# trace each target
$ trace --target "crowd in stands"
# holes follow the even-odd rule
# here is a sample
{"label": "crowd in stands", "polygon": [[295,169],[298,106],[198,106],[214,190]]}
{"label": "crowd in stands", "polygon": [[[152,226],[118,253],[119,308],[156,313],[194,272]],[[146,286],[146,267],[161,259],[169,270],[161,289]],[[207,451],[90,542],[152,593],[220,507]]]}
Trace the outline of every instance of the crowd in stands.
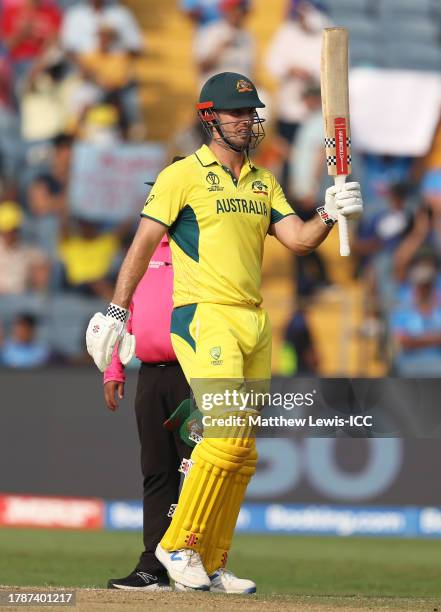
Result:
{"label": "crowd in stands", "polygon": [[[136,216],[114,223],[73,213],[70,202],[72,167],[79,142],[103,147],[148,140],[140,96],[139,66],[145,53],[144,35],[133,13],[118,0],[2,0],[0,20],[0,366],[32,367],[50,364],[88,363],[82,340],[87,319],[108,301],[124,252],[136,228]],[[248,24],[254,0],[180,0],[180,9],[193,24],[193,61],[199,85],[217,71],[238,71],[255,79],[265,101],[268,139],[257,155],[276,173],[297,213],[304,219],[312,217],[326,187],[319,78],[322,28],[336,23],[347,26],[354,35],[351,56],[352,67],[424,71],[441,76],[441,1],[433,0],[287,0],[285,18],[273,34],[259,66],[257,59],[257,42]],[[441,120],[425,156],[383,154],[354,148],[354,178],[362,183],[367,213],[353,233],[354,254],[357,259],[356,277],[366,288],[365,327],[377,337],[379,350],[389,373],[406,376],[436,376],[441,370]],[[316,253],[296,261],[295,289],[299,306],[288,326],[282,370],[288,374],[315,374],[321,370],[307,318],[307,302],[330,283],[326,262]],[[173,137],[180,154],[188,154],[203,142],[203,135],[197,123]],[[257,80],[263,69],[275,84],[273,97]]]}

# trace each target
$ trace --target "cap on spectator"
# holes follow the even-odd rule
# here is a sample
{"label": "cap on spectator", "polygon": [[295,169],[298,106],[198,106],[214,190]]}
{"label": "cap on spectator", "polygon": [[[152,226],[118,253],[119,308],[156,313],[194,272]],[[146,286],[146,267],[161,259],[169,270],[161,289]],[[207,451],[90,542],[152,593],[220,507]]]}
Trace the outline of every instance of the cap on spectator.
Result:
{"label": "cap on spectator", "polygon": [[24,218],[22,211],[18,203],[11,201],[7,201],[0,203],[0,232],[9,232],[18,229],[22,225]]}
{"label": "cap on spectator", "polygon": [[98,104],[90,108],[87,113],[87,122],[92,125],[101,128],[114,126],[118,124],[118,120],[119,118],[117,109],[114,105],[102,103],[103,104]]}
{"label": "cap on spectator", "polygon": [[219,7],[221,12],[224,13],[230,10],[237,8],[241,8],[244,10],[248,10],[249,6],[249,0],[221,0],[220,5]]}

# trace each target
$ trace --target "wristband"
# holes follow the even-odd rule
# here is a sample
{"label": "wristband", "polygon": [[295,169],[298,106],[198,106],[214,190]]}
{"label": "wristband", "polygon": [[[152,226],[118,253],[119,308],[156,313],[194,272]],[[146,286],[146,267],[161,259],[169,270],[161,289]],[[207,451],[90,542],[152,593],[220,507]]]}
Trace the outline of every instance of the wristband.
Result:
{"label": "wristband", "polygon": [[324,206],[320,206],[316,208],[316,211],[325,225],[329,228],[332,228],[336,222],[336,220],[332,219],[326,211]]}
{"label": "wristband", "polygon": [[129,317],[129,310],[123,308],[113,303],[110,303],[106,312],[106,316],[113,318],[123,323],[126,323]]}

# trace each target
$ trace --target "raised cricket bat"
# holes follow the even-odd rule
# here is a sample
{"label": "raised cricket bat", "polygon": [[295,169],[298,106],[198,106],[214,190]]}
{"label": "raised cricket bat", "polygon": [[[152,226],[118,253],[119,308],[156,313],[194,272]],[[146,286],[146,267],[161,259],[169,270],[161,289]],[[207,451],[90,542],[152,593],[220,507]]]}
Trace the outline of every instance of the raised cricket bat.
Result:
{"label": "raised cricket bat", "polygon": [[[328,174],[334,177],[335,185],[341,189],[352,169],[350,125],[349,105],[348,68],[348,32],[345,28],[338,27],[325,29],[323,33],[321,61],[321,90],[324,125],[325,146]],[[347,219],[339,214],[338,222],[341,256],[349,256],[350,250]]]}

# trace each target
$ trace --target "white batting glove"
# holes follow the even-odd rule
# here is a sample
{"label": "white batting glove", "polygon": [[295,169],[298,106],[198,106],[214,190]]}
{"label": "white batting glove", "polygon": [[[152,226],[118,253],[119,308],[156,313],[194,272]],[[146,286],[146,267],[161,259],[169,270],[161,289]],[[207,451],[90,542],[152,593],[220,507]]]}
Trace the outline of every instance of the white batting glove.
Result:
{"label": "white batting glove", "polygon": [[125,365],[132,359],[135,353],[136,344],[135,337],[127,332],[126,327],[126,323],[129,315],[129,311],[116,305],[111,303],[108,308],[106,315],[97,312],[90,320],[86,333],[86,339],[87,351],[94,361],[99,370],[103,372],[110,365],[115,345],[119,342],[118,353],[122,364]]}
{"label": "white batting glove", "polygon": [[349,219],[357,219],[363,214],[363,201],[360,189],[360,184],[357,182],[344,183],[343,189],[339,190],[335,185],[326,190],[326,195],[324,209],[329,217],[334,221],[338,221],[338,213]]}

